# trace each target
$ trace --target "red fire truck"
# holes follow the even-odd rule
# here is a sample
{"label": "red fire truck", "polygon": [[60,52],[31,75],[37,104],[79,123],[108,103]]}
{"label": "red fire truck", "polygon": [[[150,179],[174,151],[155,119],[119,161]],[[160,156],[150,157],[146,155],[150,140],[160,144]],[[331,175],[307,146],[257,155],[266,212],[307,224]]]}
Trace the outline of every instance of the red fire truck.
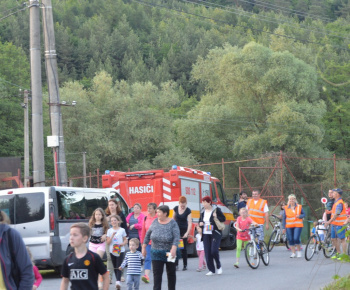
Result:
{"label": "red fire truck", "polygon": [[[172,209],[179,204],[179,196],[186,196],[188,202],[188,206],[192,212],[193,222],[192,235],[194,234],[195,226],[199,220],[201,208],[201,199],[205,196],[210,196],[214,204],[220,207],[226,218],[226,227],[223,231],[223,237],[221,243],[221,248],[234,249],[236,245],[236,232],[233,226],[235,220],[232,212],[227,206],[227,199],[219,179],[212,177],[210,173],[194,169],[174,165],[168,173],[163,170],[155,170],[131,172],[106,171],[102,178],[102,184],[104,188],[115,188],[130,208],[136,203],[140,203],[143,210],[147,210],[147,204],[153,202],[159,205],[168,205],[171,210],[170,216],[172,216]],[[189,244],[188,249],[189,254],[196,254],[194,240],[188,239]]]}

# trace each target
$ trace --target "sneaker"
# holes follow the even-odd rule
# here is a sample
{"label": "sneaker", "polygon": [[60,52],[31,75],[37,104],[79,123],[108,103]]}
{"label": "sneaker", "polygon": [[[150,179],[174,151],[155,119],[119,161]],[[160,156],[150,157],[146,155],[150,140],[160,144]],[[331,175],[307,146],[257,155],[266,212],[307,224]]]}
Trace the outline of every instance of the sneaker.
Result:
{"label": "sneaker", "polygon": [[337,253],[330,258],[332,259],[338,259],[339,257],[338,253]]}
{"label": "sneaker", "polygon": [[301,258],[302,256],[302,255],[301,251],[297,251],[297,258]]}
{"label": "sneaker", "polygon": [[223,273],[222,267],[219,269],[217,269],[217,274],[220,275]]}
{"label": "sneaker", "polygon": [[210,271],[205,275],[207,276],[211,276],[216,274]]}
{"label": "sneaker", "polygon": [[290,257],[291,258],[295,258],[296,256],[295,252],[294,254],[293,252]]}
{"label": "sneaker", "polygon": [[187,266],[184,266],[182,270],[185,271],[187,270]]}
{"label": "sneaker", "polygon": [[201,272],[203,270],[199,268],[195,270],[198,272]]}
{"label": "sneaker", "polygon": [[141,276],[143,277],[141,278],[143,282],[148,283],[150,282],[149,277],[147,275],[143,275],[145,276]]}
{"label": "sneaker", "polygon": [[121,288],[121,286],[120,281],[117,281],[116,284],[116,289],[120,290]]}
{"label": "sneaker", "polygon": [[125,282],[125,279],[123,275],[121,278],[121,282]]}
{"label": "sneaker", "polygon": [[239,263],[237,261],[234,265],[235,268],[239,268]]}

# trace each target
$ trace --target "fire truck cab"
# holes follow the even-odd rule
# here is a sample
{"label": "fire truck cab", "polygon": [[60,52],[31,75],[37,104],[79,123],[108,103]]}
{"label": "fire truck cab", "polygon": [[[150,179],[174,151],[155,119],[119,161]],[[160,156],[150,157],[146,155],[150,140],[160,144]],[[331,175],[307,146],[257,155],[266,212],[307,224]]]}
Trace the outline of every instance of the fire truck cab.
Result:
{"label": "fire truck cab", "polygon": [[[234,249],[236,245],[236,232],[233,226],[235,220],[232,212],[227,206],[227,200],[222,186],[218,178],[212,177],[210,173],[194,169],[173,165],[172,169],[168,172],[161,170],[155,170],[131,172],[107,171],[102,177],[102,186],[105,188],[114,188],[123,198],[126,202],[129,208],[132,208],[135,203],[140,203],[143,211],[146,211],[148,203],[152,202],[158,205],[168,205],[171,211],[170,218],[173,213],[172,209],[179,204],[179,197],[184,195],[187,199],[187,206],[192,210],[193,225],[191,233],[194,236],[195,226],[199,220],[201,209],[202,211],[201,201],[203,197],[208,196],[212,198],[214,204],[220,207],[226,218],[225,226],[221,243],[221,248]],[[194,240],[188,239],[188,254],[196,254],[195,245]]]}

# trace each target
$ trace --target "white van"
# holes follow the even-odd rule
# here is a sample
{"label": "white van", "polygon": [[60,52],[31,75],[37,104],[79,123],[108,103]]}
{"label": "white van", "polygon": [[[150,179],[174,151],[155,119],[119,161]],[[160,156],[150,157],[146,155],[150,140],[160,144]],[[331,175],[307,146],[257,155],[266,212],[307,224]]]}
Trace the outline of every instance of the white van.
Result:
{"label": "white van", "polygon": [[25,243],[31,250],[36,265],[41,269],[48,269],[52,268],[59,271],[65,257],[70,250],[69,239],[69,231],[72,224],[78,222],[87,222],[91,216],[92,212],[98,207],[106,209],[110,198],[115,197],[119,200],[124,214],[128,213],[129,208],[124,200],[115,189],[109,188],[100,189],[96,188],[87,188],[59,187],[53,186],[51,187],[41,187],[21,188],[5,190],[0,190],[0,210],[6,212],[11,221],[11,226],[19,231]]}

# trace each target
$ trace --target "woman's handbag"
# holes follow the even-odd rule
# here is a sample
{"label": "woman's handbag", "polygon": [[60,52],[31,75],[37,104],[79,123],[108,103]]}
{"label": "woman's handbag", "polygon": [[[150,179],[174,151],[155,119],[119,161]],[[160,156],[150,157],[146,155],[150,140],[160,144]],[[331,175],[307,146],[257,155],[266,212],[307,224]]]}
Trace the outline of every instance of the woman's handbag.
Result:
{"label": "woman's handbag", "polygon": [[[220,232],[221,231],[225,229],[225,224],[223,222],[219,221],[220,220],[216,217],[214,217],[214,221],[216,225]],[[216,209],[214,211],[216,214]]]}

